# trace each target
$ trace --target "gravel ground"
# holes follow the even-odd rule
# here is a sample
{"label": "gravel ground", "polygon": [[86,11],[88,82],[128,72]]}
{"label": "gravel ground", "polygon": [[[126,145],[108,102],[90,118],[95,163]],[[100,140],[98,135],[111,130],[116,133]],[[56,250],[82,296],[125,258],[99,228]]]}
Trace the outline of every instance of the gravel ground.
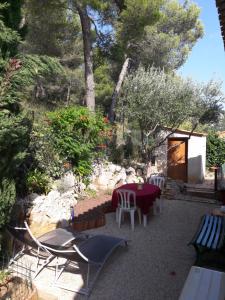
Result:
{"label": "gravel ground", "polygon": [[[111,213],[106,215],[107,221],[105,226],[97,230],[98,233],[108,234],[123,237],[130,240],[128,247],[117,249],[105,265],[93,289],[90,300],[112,300],[116,299],[125,300],[176,300],[179,296],[188,273],[195,260],[195,253],[193,247],[187,246],[196,230],[200,220],[200,216],[206,213],[210,213],[215,206],[210,204],[179,201],[165,201],[163,213],[159,216],[150,216],[148,222],[148,226],[145,228],[136,221],[134,233],[130,229],[130,223],[127,218],[119,230],[115,222],[115,214]],[[62,292],[60,300],[64,299],[78,300],[85,298],[81,296]],[[96,232],[96,230],[91,230],[88,232]]]}
{"label": "gravel ground", "polygon": [[[109,258],[102,270],[94,286],[93,290],[89,299],[94,300],[177,300],[189,271],[195,260],[195,253],[193,247],[186,246],[193,236],[199,223],[201,215],[211,212],[215,205],[204,203],[171,200],[164,203],[164,210],[162,214],[158,216],[154,216],[150,215],[146,229],[136,221],[134,233],[130,228],[130,222],[127,217],[119,230],[115,220],[115,213],[106,214],[106,226],[88,231],[89,232],[106,234],[123,237],[129,240],[128,247],[123,247],[117,248]],[[42,272],[33,282],[37,287],[48,292],[53,292],[58,295],[56,299],[61,300],[81,300],[86,298],[77,294],[54,288],[47,289],[49,276]],[[77,274],[70,275],[70,277],[66,277],[62,280],[72,286],[82,283],[82,277]]]}

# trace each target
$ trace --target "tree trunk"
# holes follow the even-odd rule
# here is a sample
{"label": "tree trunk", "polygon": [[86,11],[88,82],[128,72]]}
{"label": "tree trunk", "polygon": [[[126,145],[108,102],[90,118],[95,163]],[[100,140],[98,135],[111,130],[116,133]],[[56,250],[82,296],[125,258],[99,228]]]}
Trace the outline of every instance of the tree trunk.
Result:
{"label": "tree trunk", "polygon": [[93,65],[93,54],[92,50],[91,31],[91,23],[88,15],[86,6],[82,7],[79,3],[75,3],[80,19],[81,23],[83,39],[83,50],[84,54],[85,72],[85,77],[86,93],[85,98],[86,106],[92,111],[96,110],[95,109],[95,86],[94,82]]}
{"label": "tree trunk", "polygon": [[71,77],[70,80],[69,85],[67,89],[66,104],[67,108],[69,105],[70,98],[71,86],[72,82],[71,84]]}
{"label": "tree trunk", "polygon": [[121,71],[119,77],[116,87],[112,96],[112,100],[110,108],[109,117],[110,122],[113,122],[115,118],[115,111],[116,100],[121,88],[122,84],[127,72],[129,64],[130,58],[126,58],[126,60],[125,60]]}

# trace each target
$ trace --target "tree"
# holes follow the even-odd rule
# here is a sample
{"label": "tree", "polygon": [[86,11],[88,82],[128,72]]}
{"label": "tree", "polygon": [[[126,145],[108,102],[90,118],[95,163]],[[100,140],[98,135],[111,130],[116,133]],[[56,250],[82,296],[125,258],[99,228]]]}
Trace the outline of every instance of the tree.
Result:
{"label": "tree", "polygon": [[[18,32],[9,27],[7,27],[1,17],[0,20],[0,70],[1,72],[3,67],[4,68],[6,59],[14,55],[17,48],[17,46],[20,40],[20,36],[19,36]],[[0,17],[2,14],[2,12],[8,9],[8,5],[4,3],[5,4],[0,4]]]}
{"label": "tree", "polygon": [[21,66],[19,61],[14,59],[8,59],[16,53],[18,44],[20,40],[19,33],[15,30],[16,26],[10,21],[8,17],[10,14],[11,9],[7,3],[4,3],[0,5],[0,82],[0,206],[1,216],[0,229],[4,228],[9,220],[11,210],[16,198],[15,187],[15,180],[17,168],[23,160],[24,156],[24,148],[26,141],[27,134],[26,136],[27,125],[23,116],[19,115],[19,107],[15,101],[14,97],[11,98],[8,91],[11,86],[11,79],[14,74]]}
{"label": "tree", "polygon": [[9,56],[13,56],[17,53],[18,49],[17,50],[19,40],[24,38],[26,31],[26,27],[22,21],[22,5],[23,1],[21,0],[2,0],[0,3],[1,25],[1,31],[0,29],[1,35],[1,50],[3,57]]}
{"label": "tree", "polygon": [[97,34],[98,34],[97,24],[92,17],[92,15],[96,15],[99,19],[98,23],[104,24],[108,23],[109,19],[104,17],[111,11],[111,4],[112,4],[110,0],[105,1],[103,0],[86,0],[84,1],[72,0],[73,5],[77,13],[79,14],[82,31],[83,43],[84,64],[85,70],[85,85],[86,87],[85,102],[87,106],[91,111],[95,111],[95,85],[93,67],[93,41],[92,26],[93,24]]}
{"label": "tree", "polygon": [[29,29],[24,42],[19,47],[20,51],[25,54],[46,55],[50,57],[57,57],[64,69],[62,73],[48,78],[42,78],[38,77],[34,88],[33,95],[30,102],[38,103],[43,107],[51,108],[57,106],[75,103],[79,103],[84,94],[83,74],[82,63],[83,65],[82,50],[82,41],[81,28],[78,15],[68,10],[68,5],[66,0],[58,0],[36,1],[32,0],[30,1],[25,1],[24,8],[24,18]]}
{"label": "tree", "polygon": [[141,135],[142,153],[145,161],[149,161],[152,154],[153,150],[163,143],[167,137],[161,137],[159,133],[166,126],[171,128],[172,133],[186,120],[191,120],[193,131],[199,123],[209,123],[215,121],[219,115],[222,101],[224,101],[224,97],[218,84],[211,81],[206,84],[195,84],[189,80],[185,80],[171,74],[167,74],[162,70],[152,67],[146,70],[141,66],[136,71],[128,75],[124,83],[123,94],[119,99],[117,110],[120,119],[127,121],[127,126],[131,128],[136,126],[140,129]]}
{"label": "tree", "polygon": [[[52,57],[57,57],[64,60],[70,56],[70,64],[80,65],[83,62],[81,57],[77,53],[77,46],[80,42],[80,28],[79,21],[77,17],[68,12],[67,2],[63,0],[42,0],[38,1],[32,0],[26,0],[24,6],[24,13],[26,22],[29,28],[25,41],[20,48],[23,52],[31,54],[46,55]],[[80,44],[79,49],[80,51]]]}
{"label": "tree", "polygon": [[[36,1],[34,0],[31,1],[26,1],[27,21],[30,26],[25,46],[22,48],[31,53],[62,57],[62,63],[70,68],[75,64],[71,64],[73,55],[71,51],[73,49],[74,54],[78,53],[78,46],[80,50],[80,36],[83,40],[83,60],[80,60],[80,52],[78,58],[75,54],[74,56],[79,59],[80,65],[84,60],[85,93],[85,102],[91,111],[95,109],[95,90],[93,64],[93,42],[95,41],[92,28],[92,24],[95,24],[91,14],[95,14],[101,16],[101,12],[108,10],[110,1],[97,0],[83,1],[69,0],[71,1],[61,0]],[[65,54],[65,50],[70,50],[68,54],[63,56],[63,52]],[[77,23],[77,17],[80,21],[80,24]],[[68,89],[68,95],[70,92],[70,85]],[[71,47],[72,41],[74,47]]]}
{"label": "tree", "polygon": [[154,1],[150,0],[146,1],[125,0],[124,2],[115,1],[120,10],[118,21],[116,27],[117,32],[116,33],[117,42],[115,48],[113,52],[119,50],[119,53],[123,53],[123,64],[112,98],[109,115],[110,121],[113,122],[115,117],[114,111],[117,97],[118,97],[122,84],[127,72],[132,55],[133,47],[140,42],[143,37],[145,31],[145,27],[154,24],[158,19],[160,17],[159,12],[160,4],[163,2],[160,0]]}
{"label": "tree", "polygon": [[91,22],[88,15],[87,7],[86,3],[85,5],[80,4],[78,1],[75,1],[75,6],[77,10],[80,17],[81,27],[82,27],[83,41],[84,56],[85,72],[85,80],[86,90],[85,101],[88,108],[93,111],[95,110],[95,92],[94,88],[95,88],[94,82],[93,63],[92,41],[91,36]]}
{"label": "tree", "polygon": [[164,3],[161,8],[161,16],[155,24],[145,27],[145,32],[142,40],[138,43],[133,45],[131,54],[131,58],[138,64],[140,63],[147,67],[153,65],[162,68],[167,71],[173,71],[183,65],[187,59],[189,54],[196,43],[203,35],[203,25],[199,19],[200,9],[197,5],[189,1],[186,1],[182,4],[174,0],[169,0]]}
{"label": "tree", "polygon": [[[128,58],[130,63],[130,69],[136,69],[140,63],[147,68],[150,66],[160,67],[167,71],[172,71],[180,67],[186,60],[192,48],[198,40],[203,34],[203,29],[199,17],[200,9],[195,5],[186,0],[183,4],[179,4],[177,0],[159,1],[131,1],[123,1],[124,6],[120,13],[120,17],[118,22],[116,36],[116,43],[113,47],[113,55],[116,49],[123,49],[118,53],[125,54],[125,58],[118,83],[112,98],[110,117],[112,122],[114,118],[114,110],[116,99],[125,76],[128,69]],[[120,64],[122,58],[120,58]]]}

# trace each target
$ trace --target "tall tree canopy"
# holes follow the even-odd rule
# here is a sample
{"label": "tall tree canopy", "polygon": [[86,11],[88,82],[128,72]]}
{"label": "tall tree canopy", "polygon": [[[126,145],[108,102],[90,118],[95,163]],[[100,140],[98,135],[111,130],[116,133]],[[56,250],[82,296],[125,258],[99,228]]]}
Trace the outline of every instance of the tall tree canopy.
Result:
{"label": "tall tree canopy", "polygon": [[140,43],[134,47],[134,59],[146,66],[152,65],[163,68],[166,70],[173,70],[177,69],[185,63],[191,50],[196,43],[203,35],[203,26],[199,18],[200,10],[198,6],[188,1],[181,4],[174,0],[164,2],[161,8],[161,16],[154,26],[146,26],[144,37]]}
{"label": "tall tree canopy", "polygon": [[[148,67],[153,65],[157,67],[163,68],[168,71],[174,70],[180,67],[186,60],[192,48],[200,37],[203,35],[203,28],[199,18],[200,9],[189,1],[185,1],[182,5],[175,0],[157,1],[144,1],[136,2],[131,0],[124,2],[125,7],[121,12],[116,27],[117,29],[115,42],[111,47],[112,58],[116,57],[120,64],[124,61],[124,54],[130,58],[130,65],[132,69],[136,69],[140,63],[144,66]],[[116,98],[115,92],[112,101],[110,114],[112,121]],[[118,88],[116,94],[120,93]],[[116,51],[117,56],[113,56]]]}
{"label": "tall tree canopy", "polygon": [[80,30],[79,21],[68,9],[67,1],[63,0],[42,0],[38,1],[30,0],[25,2],[24,7],[24,11],[26,22],[29,28],[25,41],[23,44],[22,48],[26,53],[52,56],[62,58],[73,55],[79,65],[82,61],[79,55],[77,57],[78,47],[80,51]]}
{"label": "tall tree canopy", "polygon": [[[83,54],[85,85],[85,91],[84,102],[91,111],[95,109],[96,86],[95,79],[97,83],[97,94],[98,100],[103,101],[109,108],[109,98],[116,81],[118,81],[113,94],[111,106],[111,113],[113,113],[117,95],[120,91],[123,80],[129,68],[137,68],[140,63],[147,67],[153,65],[169,70],[175,70],[183,64],[193,46],[203,33],[202,25],[199,20],[199,8],[188,0],[181,4],[176,0],[87,0],[83,1],[73,0],[68,1],[64,0],[30,1],[26,0],[25,5],[25,12],[28,12],[26,18],[29,29],[23,49],[33,53],[62,57],[69,49],[70,54],[63,58],[63,62],[69,62],[68,57],[76,57],[80,64],[81,36],[83,41]],[[104,83],[101,82],[104,77]]]}

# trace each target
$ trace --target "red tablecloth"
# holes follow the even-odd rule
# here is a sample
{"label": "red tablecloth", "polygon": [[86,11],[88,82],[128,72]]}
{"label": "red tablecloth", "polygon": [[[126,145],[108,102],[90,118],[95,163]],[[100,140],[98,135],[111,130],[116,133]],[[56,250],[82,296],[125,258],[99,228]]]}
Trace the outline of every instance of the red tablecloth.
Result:
{"label": "red tablecloth", "polygon": [[[136,195],[136,202],[138,207],[140,207],[143,214],[148,214],[150,206],[152,206],[154,201],[156,200],[156,198],[160,197],[161,191],[159,187],[155,185],[149,184],[146,183],[142,185],[143,187],[140,191],[138,188],[138,184],[134,183],[130,183],[119,187],[118,189],[126,189],[130,190],[135,191]],[[118,205],[118,196],[116,192],[117,190],[116,188],[113,192],[112,197],[112,206],[115,210],[116,209]]]}

